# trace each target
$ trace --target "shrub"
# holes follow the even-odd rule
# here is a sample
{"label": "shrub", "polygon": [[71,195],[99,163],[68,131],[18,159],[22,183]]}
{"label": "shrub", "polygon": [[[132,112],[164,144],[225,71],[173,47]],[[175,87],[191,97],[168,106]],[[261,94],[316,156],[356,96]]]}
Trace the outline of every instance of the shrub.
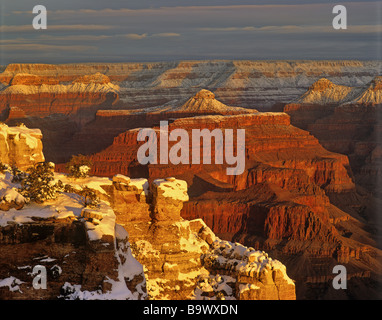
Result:
{"label": "shrub", "polygon": [[0,173],[4,173],[8,171],[9,171],[10,168],[9,167],[7,164],[2,164],[4,163],[0,162]]}
{"label": "shrub", "polygon": [[21,183],[28,175],[27,173],[19,169],[14,165],[12,165],[10,171],[12,175],[12,183]]}
{"label": "shrub", "polygon": [[100,201],[95,191],[90,188],[86,186],[84,187],[83,187],[81,191],[78,192],[79,195],[83,197],[83,199],[82,204],[85,206],[83,207],[88,207],[93,208],[98,206]]}
{"label": "shrub", "polygon": [[42,203],[47,200],[56,199],[58,195],[63,189],[63,184],[60,180],[56,183],[54,179],[54,175],[53,170],[52,163],[41,162],[30,168],[27,171],[28,174],[26,178],[22,179],[21,183],[21,187],[19,191],[28,201],[32,201],[38,203]]}
{"label": "shrub", "polygon": [[83,178],[87,177],[90,170],[93,164],[92,163],[86,156],[82,155],[76,155],[78,156],[73,156],[69,162],[66,166],[66,168],[68,172],[69,177],[78,178]]}

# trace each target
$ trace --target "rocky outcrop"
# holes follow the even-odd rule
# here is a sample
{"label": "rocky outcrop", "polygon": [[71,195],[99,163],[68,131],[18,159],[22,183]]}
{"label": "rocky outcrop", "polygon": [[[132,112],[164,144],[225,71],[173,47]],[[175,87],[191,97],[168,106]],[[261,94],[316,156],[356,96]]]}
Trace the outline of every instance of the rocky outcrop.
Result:
{"label": "rocky outcrop", "polygon": [[113,185],[108,191],[111,195],[111,203],[117,215],[117,221],[124,225],[129,234],[133,252],[138,261],[144,265],[147,281],[148,294],[151,299],[224,299],[257,300],[288,300],[295,299],[295,287],[293,281],[287,276],[285,266],[278,261],[270,258],[266,253],[234,243],[219,239],[201,219],[197,219],[189,221],[182,219],[180,215],[183,204],[188,199],[186,182],[173,178],[160,179],[152,181],[143,201],[141,188],[134,188],[140,179],[123,179],[119,175],[113,178]]}
{"label": "rocky outcrop", "polygon": [[364,92],[363,92],[352,101],[348,103],[351,104],[359,105],[359,104],[368,106],[381,105],[382,103],[382,76],[378,76],[373,79],[370,84]]}
{"label": "rocky outcrop", "polygon": [[44,161],[44,156],[42,150],[43,149],[42,142],[42,135],[40,129],[30,129],[22,124],[16,127],[9,127],[6,125],[0,123],[0,163],[15,165],[17,168],[26,169],[35,163]]}
{"label": "rocky outcrop", "polygon": [[[355,181],[369,191],[379,195],[381,192],[378,187],[378,183],[380,176],[378,169],[378,160],[371,160],[377,158],[370,156],[375,149],[375,155],[380,147],[379,136],[381,116],[380,107],[382,102],[381,97],[381,77],[375,77],[368,86],[360,87],[350,87],[344,90],[352,93],[346,96],[337,95],[330,101],[317,99],[320,91],[317,87],[317,82],[299,99],[295,102],[285,106],[284,111],[290,115],[292,124],[309,131],[316,137],[324,147],[331,151],[342,153],[348,155],[351,167],[355,177]],[[334,95],[335,91],[333,88],[338,88],[339,86],[332,84],[327,91]]]}
{"label": "rocky outcrop", "polygon": [[99,110],[97,111],[95,120],[83,126],[83,128],[72,137],[68,143],[61,145],[61,150],[54,153],[55,161],[59,156],[59,162],[65,162],[69,160],[68,155],[75,153],[89,154],[99,152],[111,145],[115,137],[129,129],[140,127],[151,127],[156,125],[163,120],[191,117],[198,115],[231,115],[256,113],[256,110],[237,107],[228,106],[220,102],[211,91],[203,89],[193,96],[185,101],[149,108],[128,110]]}
{"label": "rocky outcrop", "polygon": [[[32,204],[25,205],[21,210],[0,211],[0,254],[2,258],[0,262],[0,300],[32,300],[73,299],[89,300],[96,299],[143,299],[147,298],[145,278],[142,267],[132,255],[127,233],[120,225],[116,224],[114,212],[105,202],[101,202],[100,206],[91,210],[83,208],[81,197],[71,193],[63,193],[56,199],[40,205]],[[11,177],[0,174],[0,191],[12,184]],[[5,198],[10,195],[9,191],[5,190]]]}
{"label": "rocky outcrop", "polygon": [[11,119],[16,116],[14,107],[19,110],[18,115],[20,118],[29,116],[38,117],[46,117],[55,114],[62,114],[72,117],[79,123],[88,121],[86,116],[92,119],[97,108],[111,106],[118,98],[119,87],[111,83],[109,78],[102,74],[98,73],[91,75],[84,75],[75,79],[70,83],[61,83],[59,79],[53,77],[48,78],[33,74],[16,73],[9,82],[9,86],[0,92],[0,113]]}
{"label": "rocky outcrop", "polygon": [[[348,173],[348,161],[346,157],[329,152],[322,148],[316,139],[307,132],[291,126],[288,115],[281,113],[254,113],[246,115],[224,116],[205,116],[177,119],[169,124],[169,132],[177,128],[181,128],[188,131],[190,138],[192,129],[207,129],[211,131],[217,128],[223,129],[238,128],[245,129],[246,136],[245,145],[246,169],[249,170],[258,163],[263,163],[278,168],[300,169],[305,172],[314,183],[327,189],[345,190],[353,189],[354,185]],[[118,173],[135,176],[134,170],[139,170],[140,166],[137,162],[137,151],[143,143],[137,143],[138,128],[124,132],[114,139],[113,145],[101,152],[90,157],[94,163],[93,173],[102,176],[110,176]],[[220,171],[224,172],[222,166],[208,165],[191,165],[149,165],[146,177],[155,178],[166,176],[182,175],[187,171],[192,171],[192,176],[205,170],[217,180],[225,179],[224,183],[233,184],[235,190],[245,189],[252,184],[246,177],[247,173],[243,175],[229,177],[224,174],[218,175]],[[211,158],[215,159],[214,147],[212,144],[211,153]],[[170,149],[175,143],[169,142]],[[227,163],[223,167],[227,167]]]}

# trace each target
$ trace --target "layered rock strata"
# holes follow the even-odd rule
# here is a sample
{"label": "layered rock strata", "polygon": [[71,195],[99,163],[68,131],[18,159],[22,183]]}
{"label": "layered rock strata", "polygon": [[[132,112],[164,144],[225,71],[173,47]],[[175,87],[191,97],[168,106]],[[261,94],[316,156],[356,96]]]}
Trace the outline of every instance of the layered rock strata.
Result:
{"label": "layered rock strata", "polygon": [[[98,209],[83,209],[82,200],[77,195],[64,193],[57,199],[41,205],[28,205],[18,211],[11,209],[5,212],[0,210],[0,290],[0,300],[34,300],[71,299],[90,300],[99,299],[104,300],[143,299],[147,298],[145,278],[142,267],[131,254],[130,246],[127,233],[121,226],[115,223],[115,216],[113,210],[104,202]],[[7,179],[0,175],[0,179]]]}
{"label": "layered rock strata", "polygon": [[[297,293],[299,298],[310,296],[316,290],[307,279],[331,278],[332,272],[331,266],[340,263],[348,266],[353,279],[359,279],[357,275],[366,274],[361,278],[365,289],[368,281],[377,281],[381,257],[375,234],[368,223],[353,212],[356,205],[368,201],[364,194],[358,194],[347,157],[324,149],[313,135],[291,125],[289,116],[284,113],[256,113],[225,116],[203,116],[175,119],[169,125],[169,132],[177,128],[185,129],[191,138],[191,129],[245,129],[245,170],[241,175],[227,176],[227,164],[152,164],[143,166],[138,163],[136,156],[141,144],[136,142],[139,129],[129,130],[115,138],[113,144],[102,152],[92,156],[94,174],[108,176],[119,173],[135,177],[146,176],[150,181],[165,176],[173,176],[188,182],[190,200],[183,205],[181,216],[186,219],[201,219],[222,239],[238,242],[271,253],[285,263],[292,276],[298,278]],[[215,149],[212,143],[211,158],[215,157]],[[348,199],[347,204],[342,206],[344,202],[335,199]],[[321,298],[330,293],[324,289]],[[170,141],[169,150],[175,144]],[[303,261],[295,264],[295,259]],[[331,285],[326,282],[327,289]]]}
{"label": "layered rock strata", "polygon": [[74,119],[79,123],[86,122],[94,118],[94,114],[98,108],[112,105],[118,98],[119,87],[111,83],[109,78],[102,74],[98,73],[91,75],[84,75],[78,78],[73,79],[71,83],[61,83],[58,79],[46,78],[33,74],[16,73],[12,78],[8,87],[1,91],[0,96],[0,113],[8,119],[17,118],[22,118],[30,116],[42,118],[56,114],[60,114],[65,115]]}
{"label": "layered rock strata", "polygon": [[381,77],[375,77],[367,86],[351,87],[339,86],[326,79],[322,79],[313,84],[305,94],[295,101],[285,106],[284,111],[290,115],[292,124],[309,131],[315,136],[326,149],[348,155],[352,169],[354,173],[356,182],[380,198],[381,192],[379,184],[381,177],[380,167],[381,159],[378,151],[381,147],[379,136],[380,130],[381,114],[380,107],[382,100]]}
{"label": "layered rock strata", "polygon": [[117,221],[123,225],[129,233],[131,241],[133,241],[132,250],[137,260],[144,265],[147,281],[148,294],[151,299],[223,299],[262,300],[295,299],[294,282],[287,276],[285,266],[278,261],[270,258],[266,253],[218,238],[214,234],[200,218],[189,221],[181,219],[180,214],[184,201],[188,200],[186,182],[174,178],[158,179],[152,182],[143,199],[142,195],[143,189],[135,187],[137,183],[143,182],[138,179],[122,179],[120,175],[113,177],[113,186],[108,190],[111,195],[111,202],[117,215]]}
{"label": "layered rock strata", "polygon": [[13,165],[21,169],[25,169],[37,162],[45,161],[44,155],[42,151],[43,148],[42,143],[42,132],[38,129],[30,129],[23,125],[22,124],[16,127],[8,127],[7,125],[0,123],[0,163]]}
{"label": "layered rock strata", "polygon": [[[246,108],[268,110],[274,105],[282,105],[298,98],[316,80],[323,77],[329,77],[342,86],[365,85],[373,79],[381,68],[380,62],[342,61],[183,61],[177,62],[102,64],[73,64],[57,65],[35,64],[14,64],[7,66],[0,76],[0,120],[12,125],[23,121],[27,126],[40,128],[44,135],[45,156],[50,161],[57,163],[69,161],[70,154],[99,152],[111,144],[114,137],[132,127],[124,125],[115,112],[122,110],[130,110],[145,109],[163,106],[169,110],[176,109],[203,88],[212,89],[223,104]],[[158,115],[145,119],[130,114],[130,120],[138,126],[152,126],[151,120],[158,122]],[[96,116],[97,111],[106,109],[111,112],[101,112]],[[126,111],[122,111],[122,117],[126,118]],[[184,117],[187,111],[183,108]]]}

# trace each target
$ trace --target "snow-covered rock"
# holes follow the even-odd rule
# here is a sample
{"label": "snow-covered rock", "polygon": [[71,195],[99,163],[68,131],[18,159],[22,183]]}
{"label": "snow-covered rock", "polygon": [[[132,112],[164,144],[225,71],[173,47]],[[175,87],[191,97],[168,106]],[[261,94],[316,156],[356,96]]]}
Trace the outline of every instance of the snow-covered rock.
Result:
{"label": "snow-covered rock", "polygon": [[376,105],[382,103],[382,77],[377,75],[369,84],[362,86],[349,86],[339,85],[334,83],[328,79],[322,78],[312,84],[304,94],[291,104],[308,105],[333,105],[337,106],[342,105],[344,106],[349,105]]}
{"label": "snow-covered rock", "polygon": [[7,164],[12,164],[21,169],[25,169],[34,165],[34,164],[45,160],[42,149],[42,132],[38,129],[30,129],[23,125],[15,127],[8,127],[6,124],[0,123],[0,162]]}
{"label": "snow-covered rock", "polygon": [[[0,290],[0,299],[94,299],[133,300],[146,298],[146,282],[142,265],[133,257],[128,240],[128,234],[122,226],[116,223],[116,215],[107,202],[101,201],[97,207],[84,209],[82,196],[74,193],[63,192],[56,199],[47,201],[41,204],[32,203],[26,204],[21,208],[10,208],[6,211],[0,211],[0,255],[2,259],[2,268],[0,268],[0,288],[8,287],[9,290]],[[17,184],[13,183],[9,174],[0,173],[0,200],[9,202],[22,203],[23,198],[16,190]],[[37,265],[47,270],[49,276],[47,289],[38,291],[33,289],[32,282],[34,278],[33,268]]]}

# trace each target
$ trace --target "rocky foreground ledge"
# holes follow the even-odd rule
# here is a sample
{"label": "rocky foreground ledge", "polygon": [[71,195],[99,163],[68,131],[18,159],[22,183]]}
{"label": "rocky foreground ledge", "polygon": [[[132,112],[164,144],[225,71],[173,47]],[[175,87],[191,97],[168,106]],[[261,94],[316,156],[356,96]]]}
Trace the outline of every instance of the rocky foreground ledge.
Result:
{"label": "rocky foreground ledge", "polygon": [[116,221],[124,226],[129,233],[132,251],[137,260],[144,266],[146,278],[148,296],[152,299],[221,299],[262,300],[295,299],[295,284],[287,275],[285,266],[278,261],[271,258],[264,252],[235,243],[219,239],[201,219],[185,220],[181,218],[180,213],[183,206],[183,202],[188,200],[187,189],[187,182],[172,178],[154,180],[151,184],[145,179],[131,179],[118,174],[113,179],[113,184],[107,188],[111,197],[110,202],[116,213]]}
{"label": "rocky foreground ledge", "polygon": [[[219,239],[201,219],[189,221],[181,219],[180,212],[184,202],[188,199],[186,182],[174,178],[158,179],[149,184],[146,179],[130,179],[119,174],[112,179],[87,178],[87,183],[104,199],[96,209],[83,208],[83,199],[76,193],[62,192],[56,199],[40,204],[23,203],[22,197],[17,191],[17,184],[13,182],[11,174],[7,172],[0,174],[0,195],[3,202],[14,203],[18,202],[18,206],[7,205],[7,211],[0,211],[0,299],[144,299],[295,299],[295,285],[287,275],[285,266],[278,261],[272,259],[264,252]],[[35,266],[46,269],[46,289],[36,289],[34,284],[40,273],[36,271]],[[73,182],[73,188],[81,188],[84,181]]]}

